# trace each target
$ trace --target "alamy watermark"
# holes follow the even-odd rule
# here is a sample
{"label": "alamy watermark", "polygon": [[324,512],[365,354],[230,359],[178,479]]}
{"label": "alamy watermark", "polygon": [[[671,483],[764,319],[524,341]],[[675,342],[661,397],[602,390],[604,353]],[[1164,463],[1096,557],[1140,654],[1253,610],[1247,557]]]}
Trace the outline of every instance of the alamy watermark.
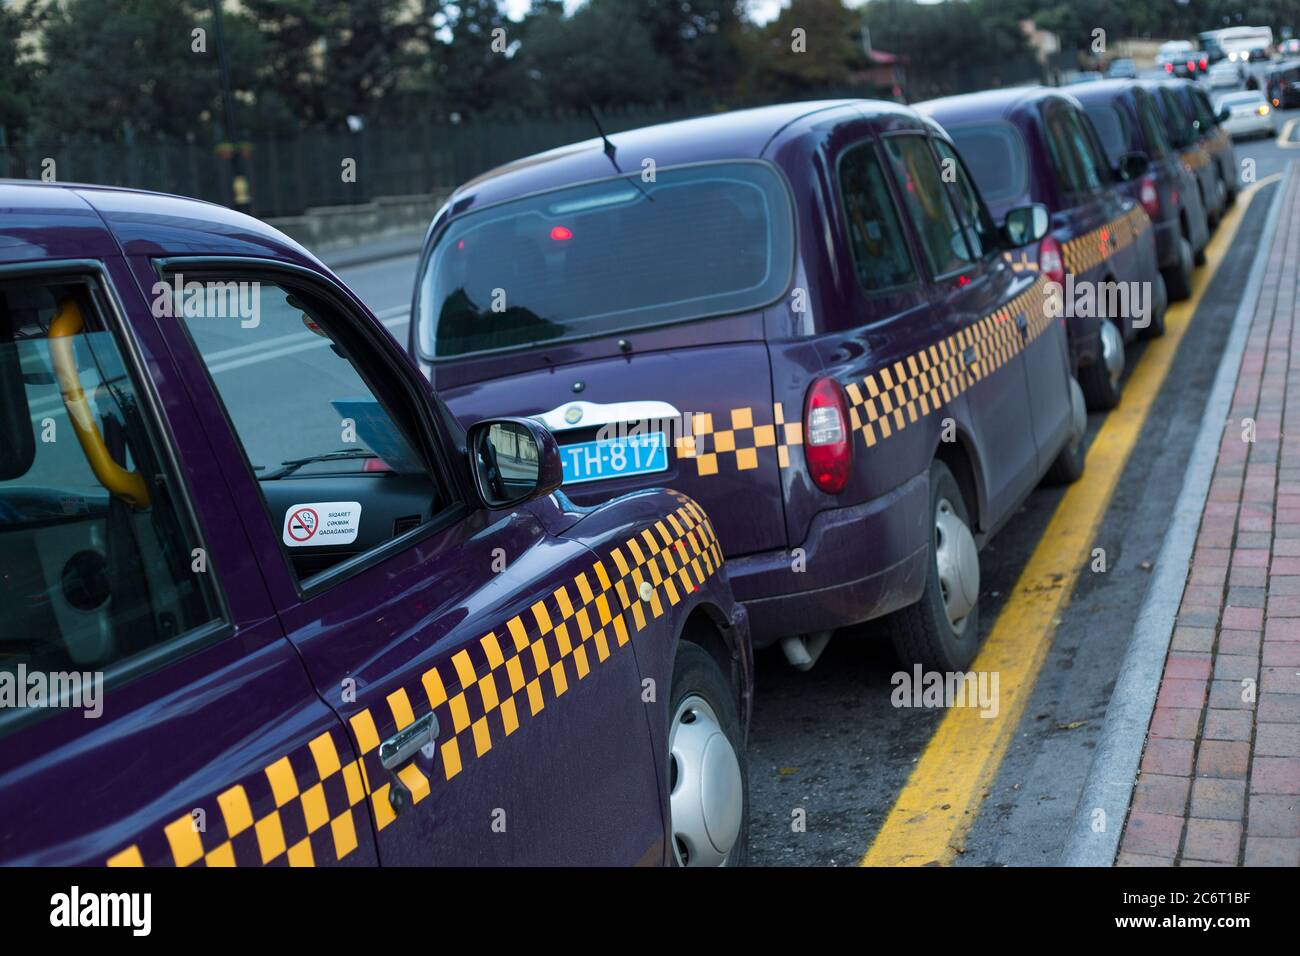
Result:
{"label": "alamy watermark", "polygon": [[240,320],[240,326],[246,329],[257,328],[260,324],[260,283],[255,281],[185,281],[182,273],[175,273],[170,282],[160,280],[152,286],[152,313],[155,317],[214,318],[235,318]]}
{"label": "alamy watermark", "polygon": [[911,672],[897,671],[891,677],[891,683],[894,687],[890,697],[892,706],[899,708],[978,708],[982,717],[992,719],[999,713],[999,672],[950,672],[924,671],[920,664],[915,664]]}
{"label": "alamy watermark", "polygon": [[25,663],[19,663],[14,671],[0,671],[0,709],[22,709],[47,708],[82,709],[86,719],[99,718],[103,712],[103,672],[29,671]]}

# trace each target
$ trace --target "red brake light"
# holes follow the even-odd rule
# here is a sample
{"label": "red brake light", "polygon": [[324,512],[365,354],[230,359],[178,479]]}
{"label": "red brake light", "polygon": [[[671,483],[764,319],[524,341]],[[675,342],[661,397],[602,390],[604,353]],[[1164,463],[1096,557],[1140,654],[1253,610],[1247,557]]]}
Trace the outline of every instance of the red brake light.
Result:
{"label": "red brake light", "polygon": [[567,227],[561,225],[557,225],[552,228],[550,232],[550,236],[553,240],[560,241],[565,241],[571,239],[573,235],[572,231]]}
{"label": "red brake light", "polygon": [[819,489],[830,494],[840,493],[846,485],[852,468],[852,436],[849,428],[847,407],[843,390],[834,378],[820,377],[812,383],[807,396],[804,414],[804,448],[810,476]]}
{"label": "red brake light", "polygon": [[1145,210],[1152,219],[1157,218],[1160,212],[1160,202],[1159,193],[1153,178],[1145,176],[1140,183],[1140,200]]}
{"label": "red brake light", "polygon": [[1052,236],[1046,236],[1040,241],[1039,250],[1039,270],[1044,279],[1061,285],[1065,284],[1065,274],[1061,247],[1058,241]]}
{"label": "red brake light", "polygon": [[1172,63],[1165,63],[1165,69],[1167,73],[1172,73],[1174,69]]}
{"label": "red brake light", "polygon": [[1204,58],[1200,60],[1199,66],[1204,71],[1207,67],[1207,59]]}
{"label": "red brake light", "polygon": [[1187,61],[1187,66],[1190,72],[1194,72],[1196,68],[1196,65],[1194,61]]}

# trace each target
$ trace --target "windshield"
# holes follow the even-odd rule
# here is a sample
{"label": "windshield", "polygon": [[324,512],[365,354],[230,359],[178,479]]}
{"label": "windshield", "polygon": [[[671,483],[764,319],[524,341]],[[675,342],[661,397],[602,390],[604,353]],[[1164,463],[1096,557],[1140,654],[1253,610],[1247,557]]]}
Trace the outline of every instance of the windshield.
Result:
{"label": "windshield", "polygon": [[502,203],[454,219],[439,238],[422,275],[417,308],[420,351],[430,359],[601,334],[759,308],[783,294],[791,278],[794,244],[791,202],[781,177],[772,167],[755,161],[677,167],[584,184]]}

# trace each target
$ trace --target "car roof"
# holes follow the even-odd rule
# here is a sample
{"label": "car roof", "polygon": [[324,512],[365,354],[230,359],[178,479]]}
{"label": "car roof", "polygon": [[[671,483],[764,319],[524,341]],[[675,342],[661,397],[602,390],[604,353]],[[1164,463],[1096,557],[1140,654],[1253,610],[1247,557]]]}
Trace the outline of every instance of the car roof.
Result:
{"label": "car roof", "polygon": [[615,149],[612,162],[599,136],[518,159],[488,171],[461,185],[449,200],[453,216],[472,208],[559,187],[635,172],[650,158],[658,168],[696,162],[760,159],[777,142],[805,131],[808,124],[837,116],[878,118],[886,115],[924,123],[909,107],[888,101],[843,99],[778,104],[692,118],[608,134]]}
{"label": "car roof", "polygon": [[101,258],[118,252],[155,258],[187,255],[259,257],[285,259],[321,269],[320,263],[300,244],[273,227],[254,218],[210,202],[154,192],[87,184],[0,179],[0,207],[10,214],[0,219],[0,262],[32,261],[56,258]]}
{"label": "car roof", "polygon": [[[994,118],[1008,119],[1018,112],[1053,98],[1074,101],[1074,91],[1067,92],[1059,88],[1031,85],[1006,88],[952,96],[931,100],[916,105],[917,111],[934,118],[944,125]],[[1086,86],[1114,81],[1099,80]]]}
{"label": "car roof", "polygon": [[1071,94],[1085,105],[1111,102],[1135,90],[1133,78],[1126,79],[1107,79],[1088,84],[1080,87],[1076,90],[1072,89]]}

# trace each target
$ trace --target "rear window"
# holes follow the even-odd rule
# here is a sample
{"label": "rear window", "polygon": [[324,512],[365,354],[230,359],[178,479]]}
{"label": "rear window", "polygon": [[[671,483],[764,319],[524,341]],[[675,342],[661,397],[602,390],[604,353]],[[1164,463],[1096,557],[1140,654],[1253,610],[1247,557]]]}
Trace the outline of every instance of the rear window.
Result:
{"label": "rear window", "polygon": [[1103,147],[1112,165],[1117,165],[1120,157],[1129,151],[1129,133],[1125,118],[1115,106],[1107,104],[1087,107],[1086,112],[1100,139]]}
{"label": "rear window", "polygon": [[784,294],[792,276],[794,244],[791,199],[782,179],[772,167],[756,161],[660,169],[649,183],[641,173],[561,189],[494,205],[454,220],[437,241],[421,279],[418,308],[420,350],[432,359],[602,334],[760,308]]}
{"label": "rear window", "polygon": [[1027,161],[1023,140],[1018,131],[1009,122],[964,125],[947,128],[987,204],[993,209],[1010,204],[1023,195],[1027,188]]}

